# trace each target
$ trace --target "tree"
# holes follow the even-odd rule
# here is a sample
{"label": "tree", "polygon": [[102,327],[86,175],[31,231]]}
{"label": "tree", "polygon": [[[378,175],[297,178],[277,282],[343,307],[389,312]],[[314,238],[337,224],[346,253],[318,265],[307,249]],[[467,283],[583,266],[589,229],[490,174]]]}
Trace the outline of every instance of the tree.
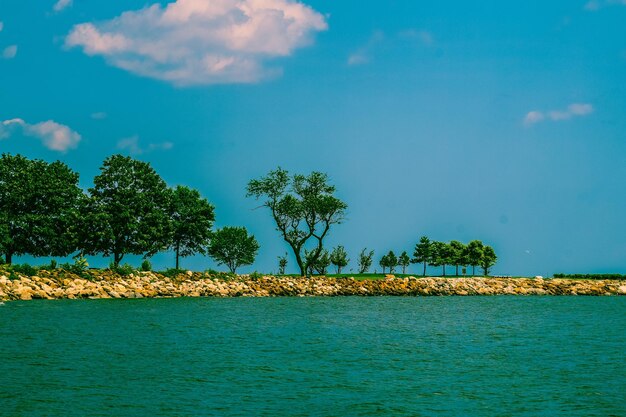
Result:
{"label": "tree", "polygon": [[415,247],[412,262],[415,263],[423,263],[423,276],[426,276],[426,268],[427,264],[431,262],[431,242],[429,238],[425,236],[422,236],[419,243]]}
{"label": "tree", "polygon": [[437,241],[432,241],[430,249],[430,258],[429,265],[435,267],[442,266],[443,270],[443,276],[446,276],[446,272],[445,268],[449,255],[448,245],[446,243]]}
{"label": "tree", "polygon": [[406,272],[406,268],[410,263],[410,258],[406,251],[403,251],[399,258],[398,259],[398,265],[402,267],[402,273],[405,274]]}
{"label": "tree", "polygon": [[36,256],[66,256],[77,250],[77,237],[79,213],[79,207],[84,195],[78,185],[79,176],[66,165],[59,161],[50,163],[40,160],[30,160],[20,155],[3,154],[0,158],[0,253],[10,265],[14,256],[29,254]]}
{"label": "tree", "polygon": [[385,272],[385,267],[389,267],[389,273],[391,274],[393,273],[395,268],[398,264],[398,259],[396,255],[395,255],[393,251],[389,251],[388,253],[381,258],[380,264],[383,268],[383,275]]}
{"label": "tree", "polygon": [[451,262],[456,268],[455,276],[459,276],[459,265],[467,265],[466,254],[466,246],[462,243],[458,241],[454,240],[450,242],[449,246],[451,258]]}
{"label": "tree", "polygon": [[307,176],[297,175],[290,177],[288,172],[280,168],[270,172],[264,177],[249,181],[247,188],[247,196],[263,200],[263,206],[268,207],[276,224],[277,229],[293,251],[302,277],[306,274],[308,264],[301,254],[309,240],[315,242],[315,247],[307,260],[314,264],[323,251],[323,240],[327,235],[332,225],[341,223],[344,219],[346,204],[334,196],[335,187],[329,184],[327,175],[319,172],[313,172]]}
{"label": "tree", "polygon": [[179,257],[185,257],[193,255],[197,253],[206,254],[206,248],[209,243],[211,235],[211,230],[215,218],[214,213],[214,207],[205,199],[201,197],[199,191],[183,186],[177,186],[171,193],[169,212],[171,224],[171,238],[170,247],[175,253],[176,260],[174,268],[179,269]]}
{"label": "tree", "polygon": [[483,253],[484,246],[482,242],[478,240],[473,240],[467,245],[466,249],[466,256],[468,264],[472,266],[472,275],[475,275],[475,267],[480,265]]}
{"label": "tree", "polygon": [[287,255],[286,252],[284,256],[280,256],[278,257],[279,263],[279,273],[280,275],[284,275],[285,274],[285,270],[288,262],[287,259]]}
{"label": "tree", "polygon": [[334,248],[330,256],[330,262],[337,267],[337,274],[341,274],[341,269],[349,264],[349,260],[348,256],[343,246],[340,245]]}
{"label": "tree", "polygon": [[490,268],[496,263],[497,259],[494,249],[490,246],[485,246],[482,252],[482,256],[480,261],[480,265],[483,269],[484,275],[488,276]]}
{"label": "tree", "polygon": [[224,264],[229,268],[230,272],[235,273],[237,268],[243,265],[249,265],[253,263],[259,248],[258,243],[253,235],[248,236],[248,233],[245,227],[225,227],[216,231],[211,238],[211,242],[208,248],[208,254],[220,265]]}
{"label": "tree", "polygon": [[105,159],[98,175],[94,179],[94,187],[89,189],[90,196],[83,208],[81,234],[82,250],[84,254],[94,255],[100,253],[105,256],[113,255],[113,264],[117,267],[125,254],[150,256],[168,247],[171,239],[171,226],[168,214],[170,203],[170,193],[164,181],[148,163],[120,155],[113,155]]}
{"label": "tree", "polygon": [[305,250],[305,260],[308,274],[312,276],[314,272],[320,275],[325,275],[328,267],[331,263],[330,256],[327,250],[323,249],[321,253],[315,259],[316,251],[311,249],[311,251]]}
{"label": "tree", "polygon": [[374,251],[367,252],[367,248],[364,248],[359,255],[358,261],[359,273],[360,274],[367,272],[370,268],[372,264],[374,253]]}

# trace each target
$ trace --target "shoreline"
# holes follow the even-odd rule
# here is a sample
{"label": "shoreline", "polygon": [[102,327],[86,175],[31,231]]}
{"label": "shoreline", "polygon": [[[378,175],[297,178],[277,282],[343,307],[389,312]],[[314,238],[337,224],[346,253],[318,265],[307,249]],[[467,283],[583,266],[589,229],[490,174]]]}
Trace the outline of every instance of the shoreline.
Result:
{"label": "shoreline", "polygon": [[37,276],[18,275],[18,279],[10,279],[4,274],[0,274],[0,301],[43,299],[81,299],[187,297],[230,297],[341,296],[470,296],[503,295],[545,295],[549,296],[566,295],[609,296],[626,295],[626,280],[586,280],[564,279],[467,277],[469,278],[414,277],[398,278],[391,275],[384,279],[368,280],[358,280],[351,278],[314,277],[310,278],[264,276],[255,280],[244,274],[233,279],[223,279],[200,273],[188,271],[173,278],[152,272],[138,272],[124,276],[103,270],[89,272],[89,279],[64,271],[40,271]]}

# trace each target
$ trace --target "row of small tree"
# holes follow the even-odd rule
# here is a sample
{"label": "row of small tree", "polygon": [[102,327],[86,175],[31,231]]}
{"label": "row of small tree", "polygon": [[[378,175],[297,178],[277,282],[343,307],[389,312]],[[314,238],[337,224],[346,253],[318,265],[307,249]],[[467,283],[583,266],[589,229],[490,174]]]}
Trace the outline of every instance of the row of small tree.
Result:
{"label": "row of small tree", "polygon": [[78,251],[79,255],[100,255],[112,257],[112,265],[117,268],[126,254],[140,255],[147,258],[161,251],[172,250],[176,256],[175,267],[179,268],[179,258],[197,254],[208,254],[220,264],[226,264],[233,273],[241,265],[252,264],[259,248],[254,236],[249,236],[244,227],[227,227],[213,232],[214,206],[196,190],[183,186],[169,188],[150,164],[120,155],[114,155],[105,159],[99,173],[94,179],[94,185],[85,192],[78,185],[79,175],[62,162],[47,163],[41,160],[31,160],[19,155],[3,154],[0,160],[0,254],[9,265],[14,256],[24,255],[41,256],[67,256]]}

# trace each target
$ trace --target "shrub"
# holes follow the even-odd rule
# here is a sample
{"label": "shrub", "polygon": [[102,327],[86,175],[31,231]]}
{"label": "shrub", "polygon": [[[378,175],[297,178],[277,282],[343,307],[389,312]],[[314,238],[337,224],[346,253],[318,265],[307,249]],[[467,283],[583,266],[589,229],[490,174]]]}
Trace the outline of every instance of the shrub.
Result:
{"label": "shrub", "polygon": [[142,262],[141,266],[141,270],[144,271],[150,271],[152,270],[152,266],[151,262],[147,259],[146,259]]}
{"label": "shrub", "polygon": [[164,271],[160,271],[159,273],[164,276],[171,278],[174,278],[180,274],[184,274],[186,271],[182,269],[170,268]]}
{"label": "shrub", "polygon": [[264,275],[256,271],[255,271],[249,275],[249,279],[251,280],[255,280],[255,281],[263,277]]}
{"label": "shrub", "polygon": [[17,273],[28,276],[32,276],[37,275],[38,269],[27,264],[15,264],[10,267],[11,271]]}

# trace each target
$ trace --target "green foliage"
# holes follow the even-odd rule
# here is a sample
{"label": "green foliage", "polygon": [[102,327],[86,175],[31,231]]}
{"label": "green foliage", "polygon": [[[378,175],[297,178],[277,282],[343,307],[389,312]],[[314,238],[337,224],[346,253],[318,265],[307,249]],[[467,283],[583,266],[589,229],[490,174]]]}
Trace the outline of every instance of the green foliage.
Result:
{"label": "green foliage", "polygon": [[335,247],[330,255],[330,262],[337,267],[337,274],[341,274],[341,269],[349,264],[349,260],[348,255],[343,246],[339,246]]}
{"label": "green foliage", "polygon": [[312,172],[309,176],[299,175],[289,176],[288,172],[280,168],[270,172],[264,177],[249,181],[247,188],[247,196],[265,200],[262,205],[270,209],[278,230],[283,238],[289,245],[293,251],[302,277],[311,267],[303,259],[302,253],[308,240],[316,241],[316,247],[310,254],[309,258],[310,264],[316,264],[318,259],[322,255],[323,241],[332,225],[343,221],[347,205],[333,195],[335,191],[335,187],[329,184],[327,175],[319,172]]}
{"label": "green foliage", "polygon": [[363,274],[369,270],[371,266],[373,261],[374,251],[372,250],[368,252],[367,253],[367,248],[365,248],[360,252],[359,256],[358,261],[359,274]]}
{"label": "green foliage", "polygon": [[24,263],[25,264],[15,264],[10,266],[9,270],[12,272],[21,274],[29,277],[37,275],[38,271],[38,269],[28,264]]}
{"label": "green foliage", "polygon": [[484,246],[482,242],[478,240],[473,240],[467,245],[466,250],[466,254],[465,254],[468,264],[472,266],[472,275],[475,275],[475,267],[480,265],[483,256],[483,252]]}
{"label": "green foliage", "polygon": [[308,274],[312,276],[314,272],[319,275],[325,275],[328,267],[331,263],[330,256],[327,250],[323,249],[320,254],[316,256],[316,251],[314,250],[311,251],[305,250],[305,260]]}
{"label": "green foliage", "polygon": [[402,273],[405,274],[406,272],[406,268],[410,263],[410,258],[407,252],[403,251],[401,255],[399,256],[398,261],[398,266],[402,266]]}
{"label": "green foliage", "polygon": [[163,271],[158,272],[159,274],[169,278],[174,278],[181,274],[185,274],[186,270],[174,268],[170,268]]}
{"label": "green foliage", "polygon": [[214,207],[205,199],[201,197],[199,192],[184,186],[177,186],[171,193],[169,212],[172,234],[171,241],[169,247],[175,252],[176,258],[176,268],[179,268],[179,257],[185,257],[193,255],[197,253],[206,254],[206,247],[209,243],[211,235],[211,229],[215,220]]}
{"label": "green foliage", "polygon": [[41,160],[31,160],[19,155],[2,154],[0,158],[0,255],[4,255],[7,264],[11,264],[13,256],[28,254],[35,256],[65,256],[77,250],[78,208],[84,196],[78,185],[79,176],[62,162],[47,163]]}
{"label": "green foliage", "polygon": [[416,244],[413,256],[412,263],[423,263],[423,275],[426,276],[426,264],[430,263],[431,257],[431,242],[429,238],[425,236],[421,236],[419,244]]}
{"label": "green foliage", "polygon": [[458,270],[459,266],[464,266],[469,264],[467,256],[467,251],[466,246],[462,243],[453,239],[449,244],[450,256],[450,263],[456,267],[456,275],[459,276]]}
{"label": "green foliage", "polygon": [[386,255],[382,256],[380,261],[379,262],[380,265],[383,269],[383,275],[385,272],[385,268],[389,268],[389,272],[390,274],[394,273],[394,269],[398,264],[398,259],[394,252],[393,251],[389,251]]}
{"label": "green foliage", "polygon": [[494,249],[490,246],[485,246],[482,252],[482,256],[480,262],[480,266],[482,267],[484,275],[488,276],[490,268],[496,263],[497,259]]}
{"label": "green foliage", "polygon": [[259,245],[253,235],[249,236],[245,227],[224,227],[213,234],[210,245],[208,249],[208,253],[219,265],[226,264],[232,273],[236,273],[236,270],[239,266],[252,264],[259,249]]}
{"label": "green foliage", "polygon": [[283,255],[285,256],[280,256],[278,257],[279,265],[279,275],[283,275],[285,274],[285,270],[288,262],[287,259],[287,254]]}
{"label": "green foliage", "polygon": [[264,275],[256,271],[252,272],[254,273],[249,274],[248,278],[255,281],[258,280],[264,276]]}
{"label": "green foliage", "polygon": [[125,254],[145,255],[149,256],[167,247],[171,235],[168,215],[169,195],[166,184],[149,164],[121,155],[114,155],[107,158],[100,169],[100,174],[94,178],[94,187],[89,189],[90,196],[82,210],[84,220],[81,230],[81,239],[84,253],[92,255],[99,254],[106,256],[113,255],[113,263],[118,266]]}
{"label": "green foliage", "polygon": [[144,259],[141,265],[141,270],[144,271],[150,271],[152,270],[152,266],[151,262],[147,259]]}
{"label": "green foliage", "polygon": [[64,263],[60,265],[60,268],[68,272],[70,272],[83,277],[84,278],[90,278],[90,276],[86,273],[89,267],[87,260],[83,257],[79,256],[74,256],[74,263]]}
{"label": "green foliage", "polygon": [[552,276],[555,278],[583,279],[594,280],[626,280],[626,275],[616,274],[573,274],[556,273]]}

